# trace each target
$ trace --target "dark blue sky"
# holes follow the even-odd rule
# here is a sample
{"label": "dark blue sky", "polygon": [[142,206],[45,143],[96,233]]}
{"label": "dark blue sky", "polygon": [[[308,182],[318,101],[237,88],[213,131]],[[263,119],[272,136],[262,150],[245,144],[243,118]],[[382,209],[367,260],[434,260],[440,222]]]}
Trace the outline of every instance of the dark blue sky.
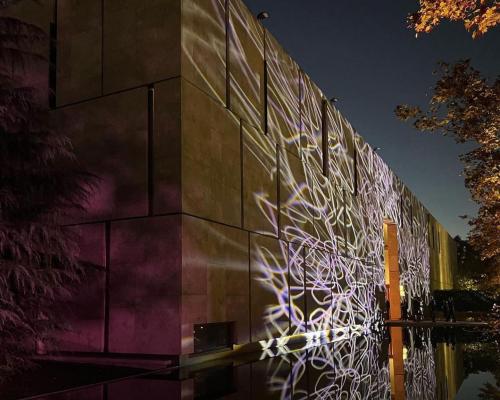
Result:
{"label": "dark blue sky", "polygon": [[338,107],[363,137],[370,143],[381,148],[379,152],[386,162],[451,234],[465,236],[468,231],[468,223],[457,216],[465,214],[475,215],[476,209],[460,175],[463,167],[457,157],[467,149],[467,145],[457,145],[452,139],[438,135],[417,132],[410,124],[401,122],[395,118],[393,110],[397,104],[406,103],[425,106],[436,78],[433,74],[437,61],[453,62],[463,58],[471,58],[473,66],[492,79],[500,72],[500,28],[495,29],[482,38],[473,41],[460,23],[443,23],[431,33],[415,39],[415,33],[406,28],[406,14],[417,9],[418,1],[411,0],[244,0],[254,13],[264,10],[270,12],[270,19],[263,22],[289,53],[311,77],[327,96],[340,98]]}

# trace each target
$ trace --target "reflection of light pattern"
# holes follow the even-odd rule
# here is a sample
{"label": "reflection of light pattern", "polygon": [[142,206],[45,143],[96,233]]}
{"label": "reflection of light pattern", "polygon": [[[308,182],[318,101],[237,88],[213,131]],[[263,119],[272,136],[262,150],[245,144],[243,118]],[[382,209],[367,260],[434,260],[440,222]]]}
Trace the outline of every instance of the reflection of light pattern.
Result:
{"label": "reflection of light pattern", "polygon": [[280,375],[278,369],[282,368],[282,363],[277,363],[276,369],[268,371],[269,378],[267,383],[270,390],[280,393],[280,399],[304,399],[308,398],[323,399],[386,399],[390,397],[390,385],[389,368],[387,359],[381,362],[379,343],[369,337],[353,334],[336,341],[329,345],[310,347],[306,351],[294,352],[281,356],[286,359],[290,372],[286,378]]}
{"label": "reflection of light pattern", "polygon": [[414,331],[410,328],[409,333],[409,338],[407,358],[404,361],[406,398],[409,399],[434,400],[437,388],[434,352],[431,341],[429,331],[426,331],[427,335],[426,334],[419,346],[415,345]]}

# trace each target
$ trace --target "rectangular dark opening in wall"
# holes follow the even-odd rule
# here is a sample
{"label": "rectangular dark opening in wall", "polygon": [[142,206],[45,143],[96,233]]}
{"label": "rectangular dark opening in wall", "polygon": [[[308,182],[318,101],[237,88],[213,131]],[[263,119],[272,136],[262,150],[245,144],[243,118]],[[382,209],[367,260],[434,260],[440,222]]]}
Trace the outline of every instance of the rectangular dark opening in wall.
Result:
{"label": "rectangular dark opening in wall", "polygon": [[233,346],[233,322],[223,322],[221,323],[216,323],[198,324],[194,325],[194,352],[199,353],[230,348]]}
{"label": "rectangular dark opening in wall", "polygon": [[194,376],[194,399],[199,400],[218,399],[229,395],[236,392],[235,372],[232,366],[223,366],[225,367],[212,368],[198,372]]}

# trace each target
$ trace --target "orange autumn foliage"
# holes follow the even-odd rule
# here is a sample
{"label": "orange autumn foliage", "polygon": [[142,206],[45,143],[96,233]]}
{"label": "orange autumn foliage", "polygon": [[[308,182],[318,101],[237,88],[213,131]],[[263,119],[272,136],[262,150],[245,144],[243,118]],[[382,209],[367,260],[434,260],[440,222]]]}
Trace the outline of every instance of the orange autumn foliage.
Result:
{"label": "orange autumn foliage", "polygon": [[478,215],[469,222],[472,227],[469,237],[470,244],[480,253],[482,258],[490,261],[495,273],[491,275],[498,279],[500,268],[500,76],[490,82],[472,67],[468,59],[452,65],[440,62],[439,77],[436,83],[427,110],[415,106],[399,105],[396,109],[396,116],[403,121],[411,120],[416,129],[421,131],[438,132],[454,138],[457,143],[473,143],[474,148],[461,156],[464,166],[465,185],[469,190],[473,199],[479,206]]}
{"label": "orange autumn foliage", "polygon": [[443,20],[458,21],[462,21],[465,27],[471,34],[474,39],[484,34],[490,29],[500,23],[500,2],[497,0],[419,0],[420,8],[417,12],[410,14],[408,18],[409,26],[415,30],[416,34],[429,32]]}

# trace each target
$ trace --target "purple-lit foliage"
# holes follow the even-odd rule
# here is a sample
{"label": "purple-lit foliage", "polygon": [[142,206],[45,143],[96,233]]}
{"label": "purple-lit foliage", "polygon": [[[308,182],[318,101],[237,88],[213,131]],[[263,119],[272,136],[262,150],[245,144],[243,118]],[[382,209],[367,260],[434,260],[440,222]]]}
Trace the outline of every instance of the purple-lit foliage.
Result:
{"label": "purple-lit foliage", "polygon": [[[77,169],[69,141],[66,137],[50,127],[48,108],[42,105],[40,92],[25,83],[29,81],[30,67],[33,62],[40,62],[41,58],[30,50],[36,43],[44,38],[43,32],[36,27],[11,18],[0,17],[0,236],[0,372],[11,371],[27,365],[27,357],[34,351],[37,340],[42,339],[56,323],[54,301],[67,294],[71,285],[80,279],[81,271],[76,259],[77,253],[75,238],[68,230],[59,225],[60,219],[65,212],[76,207],[82,209],[93,179]],[[3,7],[10,2],[2,2]]]}

